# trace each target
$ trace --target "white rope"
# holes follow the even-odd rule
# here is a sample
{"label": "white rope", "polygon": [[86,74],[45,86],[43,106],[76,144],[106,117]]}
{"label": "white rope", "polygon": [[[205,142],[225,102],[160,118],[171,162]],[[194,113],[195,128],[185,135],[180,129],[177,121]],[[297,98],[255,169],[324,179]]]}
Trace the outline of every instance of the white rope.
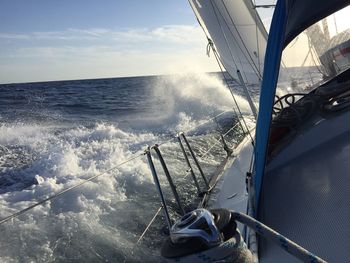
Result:
{"label": "white rope", "polygon": [[[130,255],[133,255],[134,250],[137,245],[141,242],[144,237],[155,220],[156,218],[159,214],[163,207],[164,206],[160,206],[148,224],[138,239],[134,245],[131,250]],[[127,261],[128,257],[129,256],[126,256],[123,262],[124,263]]]}
{"label": "white rope", "polygon": [[254,4],[254,11],[253,9],[254,13],[255,25],[256,43],[257,52],[258,58],[257,56],[258,60],[258,65],[260,76],[262,77],[261,75],[262,71],[261,67],[260,54],[259,39],[258,34],[258,23],[257,25],[258,17],[257,19],[258,13],[256,9],[255,10],[256,5],[256,1],[254,0],[253,6]]}
{"label": "white rope", "polygon": [[137,244],[141,241],[149,229],[150,227],[153,223],[163,207],[164,206],[160,206],[155,214],[152,218],[147,226],[139,238],[136,243]]}

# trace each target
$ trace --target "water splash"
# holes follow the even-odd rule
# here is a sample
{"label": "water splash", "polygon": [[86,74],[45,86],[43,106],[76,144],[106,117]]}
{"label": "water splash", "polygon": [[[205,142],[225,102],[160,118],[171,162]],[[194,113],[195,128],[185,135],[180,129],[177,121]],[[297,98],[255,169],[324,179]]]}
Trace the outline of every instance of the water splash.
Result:
{"label": "water splash", "polygon": [[[208,75],[157,77],[147,84],[154,96],[149,100],[155,104],[141,117],[130,114],[127,123],[123,117],[120,121],[96,121],[87,125],[61,122],[52,123],[33,121],[2,123],[0,127],[0,152],[4,154],[0,159],[0,181],[1,185],[0,206],[0,217],[2,218],[20,210],[54,193],[74,185],[91,176],[96,175],[143,151],[146,146],[167,139],[174,133],[194,128],[212,115],[231,108],[232,103],[228,91],[217,77]],[[61,197],[35,209],[28,213],[0,227],[2,234],[0,238],[1,249],[0,261],[5,262],[55,262],[78,261],[93,262],[113,260],[118,262],[130,255],[130,250],[147,223],[159,206],[159,202],[145,158],[139,158]],[[183,181],[186,173],[186,167],[178,145],[173,141],[161,147],[172,174],[184,195],[184,202],[188,205],[195,195],[196,191],[191,181]],[[159,227],[153,229],[131,258],[137,262],[147,258],[149,262],[159,261],[157,245],[164,234]],[[212,129],[213,133],[198,132],[189,137],[195,151],[202,154],[215,141],[215,123],[207,124],[206,131]],[[206,172],[213,171],[219,163],[218,158],[226,156],[219,145],[214,155],[210,155],[200,159]],[[161,182],[165,184],[165,176],[160,176]],[[158,218],[158,226],[162,226],[162,219]],[[165,189],[168,198],[170,198],[169,189]],[[170,206],[174,207],[173,201],[169,200]],[[226,118],[232,120],[232,114]]]}

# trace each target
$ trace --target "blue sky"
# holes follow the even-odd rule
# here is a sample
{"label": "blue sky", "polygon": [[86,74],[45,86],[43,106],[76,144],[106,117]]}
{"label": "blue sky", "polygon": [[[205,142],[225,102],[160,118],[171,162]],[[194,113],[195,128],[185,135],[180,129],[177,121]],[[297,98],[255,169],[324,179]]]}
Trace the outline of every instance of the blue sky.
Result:
{"label": "blue sky", "polygon": [[0,83],[40,81],[70,79],[77,79],[176,73],[187,71],[214,71],[218,70],[216,63],[205,55],[206,40],[198,25],[187,0],[62,0],[58,1],[50,0],[0,0]]}
{"label": "blue sky", "polygon": [[195,22],[187,1],[146,0],[73,0],[75,1],[65,0],[58,1],[50,0],[0,0],[1,6],[0,13],[2,21],[0,25],[0,31],[32,32],[34,30],[41,31],[62,30],[73,26],[83,28],[99,27],[106,28],[121,28],[138,27],[142,25],[149,27],[153,27],[165,24],[190,24]]}

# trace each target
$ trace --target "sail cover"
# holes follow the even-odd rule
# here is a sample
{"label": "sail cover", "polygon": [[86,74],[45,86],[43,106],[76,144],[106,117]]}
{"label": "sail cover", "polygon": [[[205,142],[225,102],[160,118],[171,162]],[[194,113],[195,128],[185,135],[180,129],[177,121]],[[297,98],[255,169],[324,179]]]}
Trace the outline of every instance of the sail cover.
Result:
{"label": "sail cover", "polygon": [[269,132],[276,88],[281,59],[282,51],[295,37],[312,24],[337,11],[345,7],[350,4],[350,0],[307,0],[279,0],[276,6],[269,33],[269,37],[266,52],[262,85],[261,89],[259,113],[256,130],[255,167],[254,175],[255,193],[256,204],[258,204],[264,176],[267,149],[268,145]]}
{"label": "sail cover", "polygon": [[246,83],[251,84],[259,84],[262,76],[264,58],[267,40],[267,33],[251,0],[189,0],[199,22],[208,36],[214,43],[219,55],[220,60],[226,70],[232,77],[237,79],[237,69],[241,72]]}

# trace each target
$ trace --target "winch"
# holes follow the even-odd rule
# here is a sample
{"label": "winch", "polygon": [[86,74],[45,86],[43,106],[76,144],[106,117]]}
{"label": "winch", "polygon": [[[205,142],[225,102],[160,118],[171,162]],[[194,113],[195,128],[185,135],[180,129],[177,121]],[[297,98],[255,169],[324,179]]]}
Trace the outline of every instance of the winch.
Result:
{"label": "winch", "polygon": [[230,211],[223,209],[208,210],[204,209],[198,209],[186,214],[170,228],[170,235],[163,244],[161,251],[162,257],[169,262],[218,262],[222,263],[227,262],[240,262],[249,263],[254,262],[252,254],[249,250],[244,242]]}

